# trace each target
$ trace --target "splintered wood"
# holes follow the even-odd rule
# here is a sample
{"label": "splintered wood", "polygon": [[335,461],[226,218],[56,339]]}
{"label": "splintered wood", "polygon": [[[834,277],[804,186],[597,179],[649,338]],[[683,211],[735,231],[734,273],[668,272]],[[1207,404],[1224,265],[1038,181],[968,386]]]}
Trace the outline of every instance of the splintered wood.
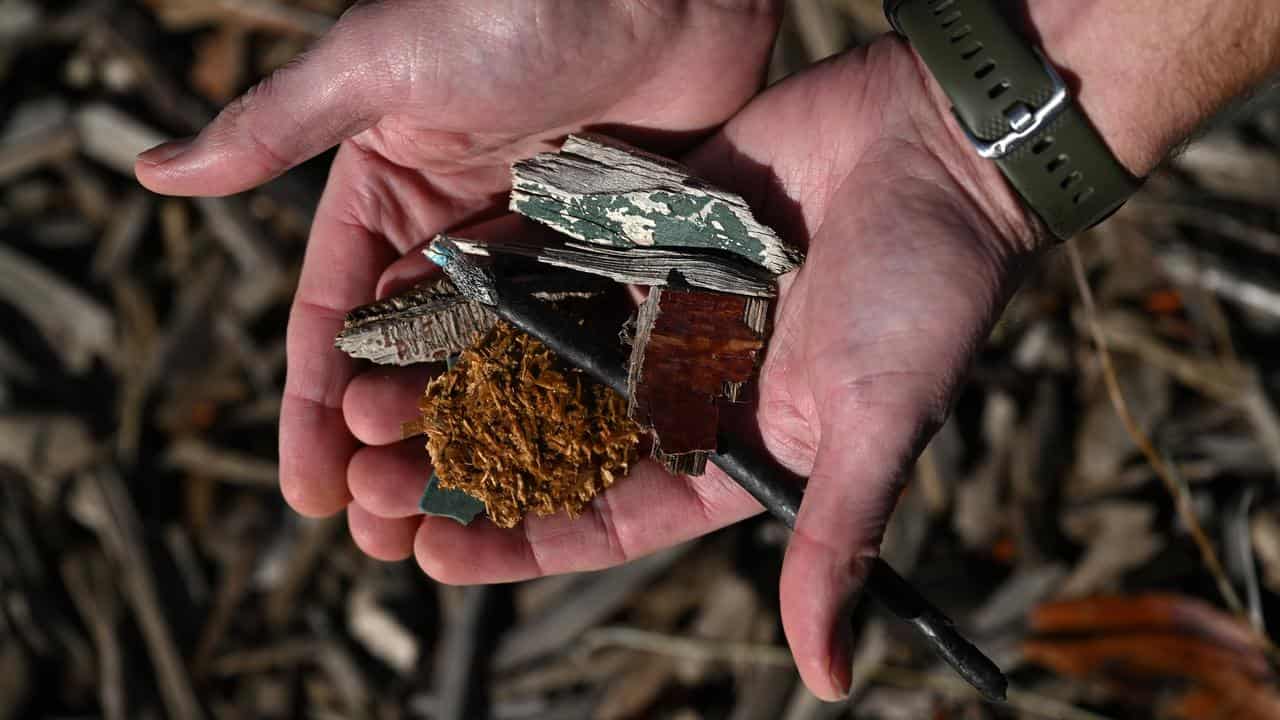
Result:
{"label": "splintered wood", "polygon": [[544,344],[505,323],[500,322],[488,336],[462,354],[456,366],[429,384],[420,405],[422,415],[417,427],[428,436],[427,448],[442,488],[461,490],[484,502],[489,519],[501,527],[514,527],[529,511],[546,516],[562,510],[575,517],[591,499],[627,473],[636,456],[641,429],[627,417],[625,400],[609,389],[594,383],[581,371],[564,367]]}
{"label": "splintered wood", "polygon": [[419,284],[409,291],[390,298],[351,310],[345,319],[344,327],[335,340],[335,347],[354,357],[367,359],[380,364],[408,365],[413,363],[441,361],[464,350],[493,327],[496,318],[478,304],[460,295],[447,277]]}
{"label": "splintered wood", "polygon": [[628,378],[629,416],[654,432],[653,455],[673,474],[702,475],[710,452],[715,451],[720,401],[737,401],[743,385],[754,376],[758,356],[764,345],[768,300],[716,293],[652,288],[638,315]]}
{"label": "splintered wood", "polygon": [[740,257],[776,275],[798,268],[804,256],[781,240],[775,232],[755,219],[742,196],[715,188],[690,174],[686,167],[602,136],[570,136],[559,152],[542,154],[513,164],[510,208],[579,241],[621,248],[679,248],[702,251],[708,259],[719,253]]}
{"label": "splintered wood", "polygon": [[533,242],[512,238],[491,239],[482,241],[450,237],[465,253],[477,255],[510,255],[531,258],[545,264],[603,276],[618,282],[648,286],[668,286],[674,279],[699,288],[752,296],[771,297],[776,294],[776,283],[772,274],[749,262],[733,256],[690,251],[682,249],[637,247],[621,249],[578,242]]}

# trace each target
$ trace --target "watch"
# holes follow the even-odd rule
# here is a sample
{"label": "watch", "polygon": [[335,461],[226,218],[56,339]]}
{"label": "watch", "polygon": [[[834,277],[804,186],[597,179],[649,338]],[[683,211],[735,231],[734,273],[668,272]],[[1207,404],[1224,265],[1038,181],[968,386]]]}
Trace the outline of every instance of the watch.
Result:
{"label": "watch", "polygon": [[1133,176],[1118,160],[1075,102],[1061,76],[1041,51],[1030,44],[1006,19],[997,0],[884,0],[885,12],[894,29],[909,41],[953,104],[953,115],[979,155],[994,161],[1025,203],[1059,240],[1066,240],[1111,216],[1141,185],[1141,180]]}

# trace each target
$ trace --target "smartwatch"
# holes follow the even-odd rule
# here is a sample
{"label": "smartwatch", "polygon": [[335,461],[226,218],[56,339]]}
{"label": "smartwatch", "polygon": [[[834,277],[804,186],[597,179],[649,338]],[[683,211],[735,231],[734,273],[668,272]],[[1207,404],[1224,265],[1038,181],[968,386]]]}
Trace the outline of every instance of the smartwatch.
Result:
{"label": "smartwatch", "polygon": [[884,0],[885,12],[894,29],[908,40],[951,101],[955,119],[980,156],[994,161],[1024,202],[1059,240],[1067,240],[1112,215],[1142,184],[1124,168],[1077,105],[1062,78],[1042,52],[1030,44],[1003,15],[997,0]]}

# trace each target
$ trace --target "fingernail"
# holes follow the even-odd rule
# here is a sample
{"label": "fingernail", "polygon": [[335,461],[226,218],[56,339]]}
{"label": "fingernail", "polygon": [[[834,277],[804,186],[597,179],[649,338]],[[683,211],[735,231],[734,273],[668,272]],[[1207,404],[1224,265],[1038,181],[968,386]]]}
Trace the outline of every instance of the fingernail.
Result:
{"label": "fingernail", "polygon": [[139,154],[138,160],[149,165],[161,165],[169,162],[184,154],[191,148],[194,137],[189,137],[164,143]]}
{"label": "fingernail", "polygon": [[831,662],[829,672],[833,686],[842,698],[847,697],[850,692],[852,681],[852,625],[847,615],[838,619],[833,630]]}

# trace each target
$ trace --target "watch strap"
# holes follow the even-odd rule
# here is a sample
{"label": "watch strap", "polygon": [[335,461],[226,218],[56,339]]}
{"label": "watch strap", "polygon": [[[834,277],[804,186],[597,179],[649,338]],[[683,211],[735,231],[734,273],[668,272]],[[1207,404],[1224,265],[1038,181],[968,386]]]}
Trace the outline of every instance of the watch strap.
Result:
{"label": "watch strap", "polygon": [[1058,239],[1065,240],[1111,216],[1142,184],[1122,166],[1070,95],[1054,68],[1010,23],[995,0],[885,0],[886,13],[895,29],[907,38],[953,104],[955,117],[980,154],[995,161],[1011,185]]}

